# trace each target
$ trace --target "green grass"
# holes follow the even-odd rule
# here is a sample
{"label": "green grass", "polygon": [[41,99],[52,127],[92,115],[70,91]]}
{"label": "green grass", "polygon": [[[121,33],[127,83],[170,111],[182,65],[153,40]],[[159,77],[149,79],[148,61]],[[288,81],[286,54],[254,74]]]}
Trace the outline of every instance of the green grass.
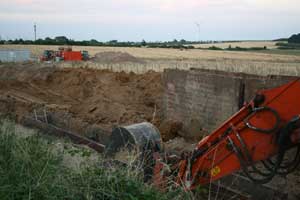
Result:
{"label": "green grass", "polygon": [[186,193],[179,189],[170,189],[165,192],[161,192],[150,185],[144,183],[142,174],[140,171],[127,167],[109,167],[96,164],[82,165],[80,170],[69,168],[64,163],[64,157],[67,152],[67,150],[54,148],[57,146],[54,141],[43,138],[36,134],[25,137],[20,137],[16,131],[15,124],[5,121],[0,121],[0,200],[18,200],[29,199],[57,200],[61,199],[66,200],[92,200],[96,199],[111,200],[141,200],[156,199],[160,200],[175,199],[192,199],[191,194]]}
{"label": "green grass", "polygon": [[272,54],[285,55],[300,56],[300,50],[298,49],[291,50],[285,49],[287,50],[275,49],[272,49],[268,50],[254,51],[257,53],[263,53]]}

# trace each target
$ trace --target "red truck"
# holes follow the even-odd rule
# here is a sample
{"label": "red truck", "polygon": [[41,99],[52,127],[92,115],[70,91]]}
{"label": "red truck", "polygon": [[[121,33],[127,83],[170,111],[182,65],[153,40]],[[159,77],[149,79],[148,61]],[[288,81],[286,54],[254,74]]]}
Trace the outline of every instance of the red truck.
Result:
{"label": "red truck", "polygon": [[60,47],[58,51],[49,50],[45,50],[41,59],[43,61],[59,60],[70,61],[77,61],[88,60],[89,56],[87,51],[73,51],[72,48],[68,47]]}
{"label": "red truck", "polygon": [[83,60],[82,52],[80,51],[62,51],[62,56],[63,60],[68,61],[79,61]]}

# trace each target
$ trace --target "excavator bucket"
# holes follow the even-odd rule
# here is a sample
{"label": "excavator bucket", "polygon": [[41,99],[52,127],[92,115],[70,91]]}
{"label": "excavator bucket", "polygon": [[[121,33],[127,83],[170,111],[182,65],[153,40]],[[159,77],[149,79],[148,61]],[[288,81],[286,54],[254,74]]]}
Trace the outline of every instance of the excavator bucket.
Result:
{"label": "excavator bucket", "polygon": [[150,123],[146,122],[142,122],[144,123],[135,124],[127,126],[114,128],[110,137],[109,141],[110,141],[108,145],[107,146],[107,154],[111,155],[116,153],[123,149],[130,149],[128,150],[136,149],[140,150],[142,152],[146,150],[151,150],[156,152],[161,150],[161,146],[162,144],[160,135],[159,131],[155,126]]}

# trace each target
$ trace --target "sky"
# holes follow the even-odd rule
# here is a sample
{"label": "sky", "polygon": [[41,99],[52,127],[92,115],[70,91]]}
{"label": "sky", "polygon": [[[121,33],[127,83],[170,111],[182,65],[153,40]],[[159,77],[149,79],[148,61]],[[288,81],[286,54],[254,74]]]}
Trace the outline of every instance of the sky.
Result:
{"label": "sky", "polygon": [[37,24],[37,38],[53,37],[64,35],[71,39],[82,40],[96,39],[100,41],[116,40],[123,41],[167,41],[175,39],[196,40],[267,40],[285,37],[289,37],[292,34],[300,32],[300,0],[0,0],[0,37],[3,39],[13,39],[17,38],[30,39],[34,38],[33,24]]}

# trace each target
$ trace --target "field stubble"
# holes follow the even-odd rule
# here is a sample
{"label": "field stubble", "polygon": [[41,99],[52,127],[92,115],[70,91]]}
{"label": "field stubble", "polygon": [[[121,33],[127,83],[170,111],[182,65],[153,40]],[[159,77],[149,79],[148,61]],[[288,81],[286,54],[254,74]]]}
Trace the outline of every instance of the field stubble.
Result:
{"label": "field stubble", "polygon": [[[215,51],[207,50],[200,50],[196,49],[192,50],[187,50],[151,48],[139,48],[117,47],[92,47],[74,46],[73,50],[87,50],[91,56],[95,56],[95,54],[103,52],[120,52],[127,53],[143,62],[122,62],[106,63],[93,61],[82,63],[73,63],[65,62],[60,64],[61,67],[86,67],[98,69],[108,69],[114,71],[120,71],[140,73],[144,73],[150,70],[161,72],[167,68],[174,68],[186,70],[193,68],[209,69],[233,72],[241,72],[251,74],[267,75],[271,74],[276,75],[283,75],[296,76],[300,75],[300,56],[292,55],[283,55],[262,53],[248,52]],[[15,48],[20,49],[25,48],[29,49],[34,57],[40,56],[45,49],[50,49],[57,50],[59,46],[33,45],[1,45],[0,49],[13,49]]]}

